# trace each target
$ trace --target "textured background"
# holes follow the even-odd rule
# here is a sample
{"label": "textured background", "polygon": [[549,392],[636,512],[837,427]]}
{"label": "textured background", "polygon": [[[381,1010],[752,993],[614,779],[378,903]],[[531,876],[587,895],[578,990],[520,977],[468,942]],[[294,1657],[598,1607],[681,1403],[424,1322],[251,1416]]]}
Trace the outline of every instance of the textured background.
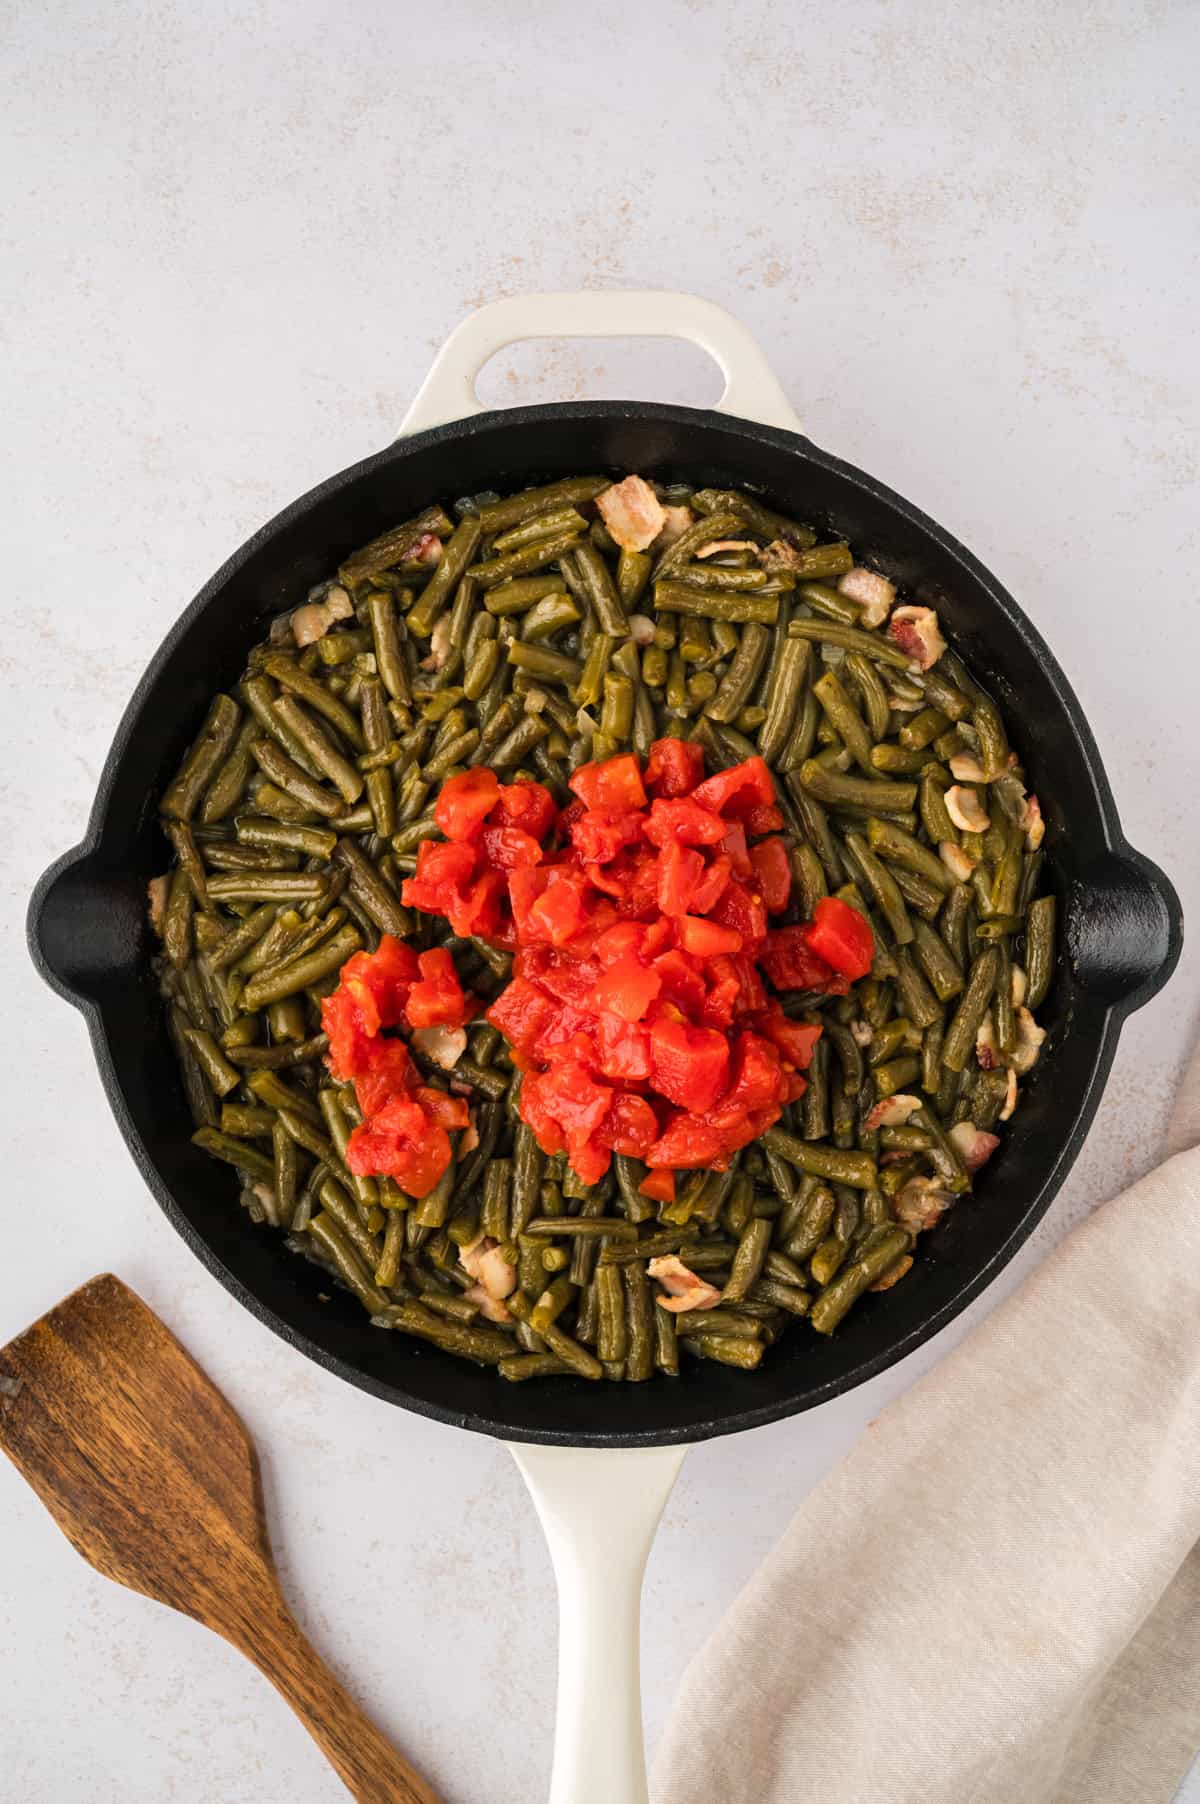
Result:
{"label": "textured background", "polygon": [[[58,2],[4,7],[4,482],[10,626],[0,642],[0,927],[12,1062],[4,1091],[6,1180],[0,1192],[0,1340],[98,1269],[117,1269],[163,1312],[257,1434],[285,1582],[315,1640],[453,1800],[543,1796],[549,1761],[555,1611],[548,1559],[512,1463],[500,1447],[386,1410],[292,1355],[202,1273],[140,1185],[103,1101],[80,1021],[38,984],[24,956],[20,917],[39,869],[80,836],[104,752],[131,687],[170,621],[233,547],[293,496],[391,437],[439,342],[470,307],[524,289],[647,285],[690,289],[731,306],[758,335],[813,438],[897,486],[964,539],[1009,585],[1055,647],[1093,721],[1131,839],[1172,871],[1188,911],[1200,903],[1195,801],[1198,147],[1194,92],[1200,13],[1184,3],[857,1],[834,8],[760,0],[586,9],[566,4],[263,4]],[[0,1467],[0,1795],[23,1804],[257,1804],[344,1796],[272,1692],[213,1637],[92,1575],[7,1466]],[[883,1404],[966,1332],[968,1317],[896,1371],[822,1412],[693,1452],[650,1561],[645,1618],[646,1718],[654,1735],[682,1663],[812,1486]],[[1177,1065],[1194,1031],[1197,955],[1190,952],[1169,992],[1132,1022],[1090,1143],[1042,1230],[981,1307],[989,1307],[1075,1220],[1153,1162]],[[608,344],[529,348],[497,358],[481,384],[490,401],[628,394],[706,404],[719,384],[700,352]]]}

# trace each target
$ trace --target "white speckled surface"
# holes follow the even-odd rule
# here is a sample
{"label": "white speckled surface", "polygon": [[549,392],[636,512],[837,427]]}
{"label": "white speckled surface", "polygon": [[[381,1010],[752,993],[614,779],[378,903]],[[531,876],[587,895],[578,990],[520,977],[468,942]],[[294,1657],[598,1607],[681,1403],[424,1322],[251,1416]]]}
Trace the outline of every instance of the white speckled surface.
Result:
{"label": "white speckled surface", "polygon": [[[20,924],[32,880],[80,831],[127,692],[170,621],[230,550],[296,493],[388,440],[445,332],[475,303],[522,289],[605,285],[689,288],[733,307],[759,335],[814,438],[908,493],[991,564],[1046,632],[1093,720],[1131,840],[1171,869],[1188,912],[1200,904],[1194,777],[1196,615],[1196,570],[1198,151],[1193,85],[1200,17],[1184,0],[992,7],[858,0],[838,6],[660,0],[639,11],[473,4],[80,4],[8,9],[4,25],[4,482],[9,593],[0,755],[3,980],[21,1054],[5,1091],[6,1181],[0,1194],[0,1341],[97,1269],[116,1269],[162,1312],[258,1436],[285,1584],[318,1643],[453,1800],[541,1796],[548,1774],[554,1631],[549,1563],[515,1469],[502,1448],[387,1410],[303,1362],[236,1307],[179,1242],[138,1180],[102,1098],[81,1021],[36,981]],[[345,1796],[273,1693],[212,1636],[93,1575],[9,1468],[0,1464],[0,1792],[16,1804],[245,1804]],[[683,1660],[819,1476],[886,1401],[967,1331],[967,1318],[902,1367],[828,1410],[692,1453],[652,1557],[644,1622],[648,1728],[655,1734]],[[983,1306],[988,1307],[1083,1213],[1153,1162],[1173,1077],[1195,1027],[1195,952],[1165,995],[1130,1024],[1096,1130],[1049,1219]],[[632,393],[707,403],[717,383],[699,353],[583,345],[497,359],[483,386],[492,400]]]}

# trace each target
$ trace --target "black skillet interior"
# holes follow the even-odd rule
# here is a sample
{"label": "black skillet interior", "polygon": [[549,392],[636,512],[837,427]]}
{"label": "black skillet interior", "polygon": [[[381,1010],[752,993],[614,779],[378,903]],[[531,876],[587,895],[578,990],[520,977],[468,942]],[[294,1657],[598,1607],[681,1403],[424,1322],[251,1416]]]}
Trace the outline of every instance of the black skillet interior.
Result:
{"label": "black skillet interior", "polygon": [[[130,703],[103,774],[86,842],[45,873],[30,907],[30,948],[45,978],[86,1014],[109,1099],[144,1177],[182,1236],[232,1293],[293,1346],[375,1395],[437,1419],[513,1439],[600,1446],[684,1442],[761,1424],[824,1401],[886,1368],[940,1328],[986,1286],[1039,1221],[1078,1151],[1102,1092],[1123,1016],[1155,994],[1176,963],[1183,933],[1179,903],[1163,873],[1125,844],[1093,738],[1057,663],[1010,597],[957,542],[892,492],[793,435],[704,411],[629,403],[589,403],[511,410],[424,432],[336,476],[284,511],[214,577],[166,638]],[[515,1386],[432,1348],[370,1327],[359,1305],[242,1213],[231,1177],[195,1149],[149,963],[144,886],[166,861],[154,807],[217,687],[232,685],[271,614],[294,604],[350,550],[430,501],[594,469],[749,488],[787,512],[833,528],[919,598],[935,604],[955,646],[999,700],[1047,816],[1050,863],[1063,910],[1061,971],[1043,1017],[1051,1035],[1024,1102],[976,1192],[925,1238],[913,1273],[887,1296],[869,1296],[831,1340],[798,1326],[752,1374],[708,1364],[634,1388],[561,1381]]]}

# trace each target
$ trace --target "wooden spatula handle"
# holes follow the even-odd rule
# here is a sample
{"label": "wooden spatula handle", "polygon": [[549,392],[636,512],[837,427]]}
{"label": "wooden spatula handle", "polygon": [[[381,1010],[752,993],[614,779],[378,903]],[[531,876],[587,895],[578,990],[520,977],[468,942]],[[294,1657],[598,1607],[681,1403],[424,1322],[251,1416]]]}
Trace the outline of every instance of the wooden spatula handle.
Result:
{"label": "wooden spatula handle", "polygon": [[318,1655],[276,1591],[253,1621],[244,1619],[225,1631],[285,1698],[359,1804],[442,1804],[438,1795],[375,1726]]}

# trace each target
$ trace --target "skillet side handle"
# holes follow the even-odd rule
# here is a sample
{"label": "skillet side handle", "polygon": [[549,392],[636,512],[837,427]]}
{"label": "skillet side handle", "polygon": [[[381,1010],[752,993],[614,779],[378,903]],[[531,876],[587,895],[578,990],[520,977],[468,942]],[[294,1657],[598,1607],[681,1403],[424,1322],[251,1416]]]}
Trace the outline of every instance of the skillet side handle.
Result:
{"label": "skillet side handle", "polygon": [[510,1449],[530,1491],[549,1546],[558,1586],[559,1620],[557,1715],[549,1804],[648,1804],[640,1692],[640,1597],[645,1563],[663,1510],[687,1450],[679,1447],[600,1451],[510,1443]]}
{"label": "skillet side handle", "polygon": [[1180,957],[1183,939],[1182,909],[1174,886],[1159,867],[1131,847],[1123,845],[1083,873],[1072,886],[1066,913],[1065,939],[1068,958],[1080,983],[1127,1014],[1149,1002],[1168,981]]}
{"label": "skillet side handle", "polygon": [[29,903],[26,927],[30,955],[40,975],[58,995],[76,1007],[85,1008],[114,973],[133,973],[138,968],[146,926],[145,910],[124,885],[105,876],[91,847],[82,844],[61,856],[39,879]]}
{"label": "skillet side handle", "polygon": [[460,323],[443,345],[403,422],[401,436],[483,412],[474,387],[479,371],[493,355],[514,342],[535,338],[673,337],[689,341],[706,351],[723,371],[726,385],[716,410],[797,433],[801,423],[757,342],[742,323],[721,306],[695,295],[665,291],[590,291],[516,295],[484,306]]}

